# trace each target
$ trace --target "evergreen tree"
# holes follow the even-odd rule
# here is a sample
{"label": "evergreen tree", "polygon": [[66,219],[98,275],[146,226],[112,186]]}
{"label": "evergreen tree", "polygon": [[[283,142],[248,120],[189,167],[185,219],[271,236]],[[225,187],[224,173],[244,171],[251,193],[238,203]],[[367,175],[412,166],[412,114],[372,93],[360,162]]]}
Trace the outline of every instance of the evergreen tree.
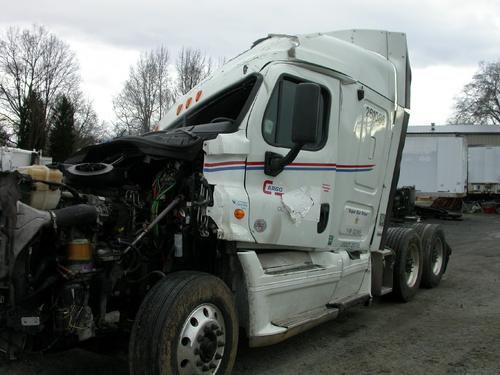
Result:
{"label": "evergreen tree", "polygon": [[20,115],[18,127],[18,138],[17,147],[30,150],[43,150],[46,145],[47,136],[45,114],[45,105],[39,93],[32,90],[24,100],[20,111]]}
{"label": "evergreen tree", "polygon": [[58,98],[51,118],[50,147],[49,152],[52,157],[53,161],[64,161],[74,151],[75,135],[75,113],[74,106],[66,96],[64,94]]}

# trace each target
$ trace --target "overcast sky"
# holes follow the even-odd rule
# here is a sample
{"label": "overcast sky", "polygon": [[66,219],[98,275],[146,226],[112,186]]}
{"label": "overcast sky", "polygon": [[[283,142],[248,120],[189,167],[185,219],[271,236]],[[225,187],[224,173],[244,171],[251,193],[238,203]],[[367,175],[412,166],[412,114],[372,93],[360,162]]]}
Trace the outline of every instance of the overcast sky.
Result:
{"label": "overcast sky", "polygon": [[113,118],[112,99],[120,90],[127,77],[129,66],[134,63],[141,51],[163,44],[167,46],[174,58],[182,45],[198,48],[214,58],[224,57],[229,58],[248,48],[254,40],[271,33],[293,34],[356,28],[372,28],[401,31],[407,34],[413,74],[410,124],[445,123],[451,112],[454,97],[471,78],[480,60],[491,61],[500,59],[500,0],[361,0],[333,1],[309,0],[305,1],[261,0],[246,1],[212,0],[208,1],[148,0],[135,1],[123,0],[3,0],[0,13],[0,31],[12,25],[27,26],[33,23],[42,24],[68,43],[79,58],[84,91],[92,100],[101,119],[111,122]]}

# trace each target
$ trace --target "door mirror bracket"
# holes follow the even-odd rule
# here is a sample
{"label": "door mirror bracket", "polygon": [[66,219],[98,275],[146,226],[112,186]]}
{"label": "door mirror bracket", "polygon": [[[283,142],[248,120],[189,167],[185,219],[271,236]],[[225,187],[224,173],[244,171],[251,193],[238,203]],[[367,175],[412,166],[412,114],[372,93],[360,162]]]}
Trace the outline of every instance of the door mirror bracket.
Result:
{"label": "door mirror bracket", "polygon": [[284,156],[270,151],[266,151],[265,155],[264,168],[264,172],[266,175],[274,177],[281,173],[286,166],[294,161],[303,146],[297,144]]}

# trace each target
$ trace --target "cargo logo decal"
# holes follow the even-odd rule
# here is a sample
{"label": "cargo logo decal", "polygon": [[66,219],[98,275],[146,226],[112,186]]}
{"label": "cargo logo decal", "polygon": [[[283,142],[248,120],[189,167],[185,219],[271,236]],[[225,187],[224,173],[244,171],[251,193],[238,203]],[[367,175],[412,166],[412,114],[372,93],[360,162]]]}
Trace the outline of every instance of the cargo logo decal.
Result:
{"label": "cargo logo decal", "polygon": [[265,194],[272,195],[282,196],[284,192],[284,188],[281,186],[273,184],[273,180],[265,180],[263,184],[263,191]]}
{"label": "cargo logo decal", "polygon": [[[328,171],[341,173],[358,172],[366,172],[371,171],[375,168],[376,164],[358,165],[345,165],[333,163],[302,163],[298,162],[296,163],[292,163],[284,168],[285,171]],[[264,162],[247,162],[242,160],[240,161],[233,161],[209,163],[204,163],[204,173],[227,171],[264,171]]]}

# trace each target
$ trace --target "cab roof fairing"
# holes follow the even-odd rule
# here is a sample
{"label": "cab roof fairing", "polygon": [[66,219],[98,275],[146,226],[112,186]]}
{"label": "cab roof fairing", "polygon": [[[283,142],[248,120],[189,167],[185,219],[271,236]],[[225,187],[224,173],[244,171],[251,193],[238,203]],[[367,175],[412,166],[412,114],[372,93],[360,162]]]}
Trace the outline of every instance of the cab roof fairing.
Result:
{"label": "cab roof fairing", "polygon": [[[342,74],[368,87],[384,96],[390,100],[405,108],[409,108],[409,93],[407,87],[410,74],[405,35],[401,33],[396,33],[374,30],[346,30],[326,33],[305,34],[296,36],[276,34],[272,34],[256,42],[253,47],[230,60],[222,67],[207,78],[178,100],[161,121],[159,129],[164,129],[168,125],[209,98],[229,86],[241,80],[249,74],[259,72],[269,63],[281,61],[299,62],[316,65]],[[193,97],[200,89],[203,93],[199,102],[192,103],[189,110],[184,109],[177,115],[177,107],[186,102],[187,98]]]}

